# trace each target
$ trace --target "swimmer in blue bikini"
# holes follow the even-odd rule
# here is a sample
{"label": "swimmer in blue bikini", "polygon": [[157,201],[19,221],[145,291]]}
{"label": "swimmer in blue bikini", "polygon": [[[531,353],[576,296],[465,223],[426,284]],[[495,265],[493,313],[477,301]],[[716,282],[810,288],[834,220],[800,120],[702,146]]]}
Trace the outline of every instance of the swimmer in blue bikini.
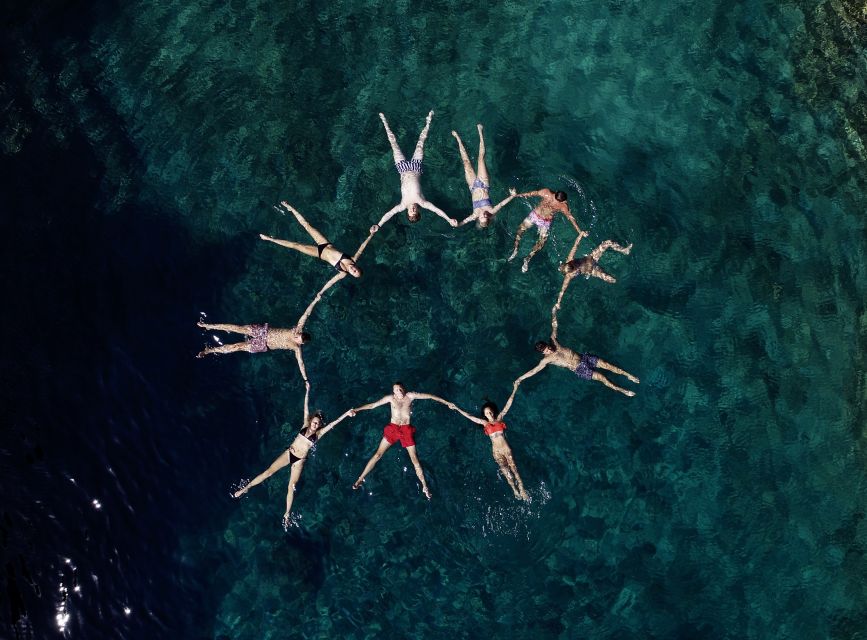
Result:
{"label": "swimmer in blue bikini", "polygon": [[630,397],[634,396],[635,392],[619,387],[607,379],[599,370],[600,369],[624,376],[633,383],[638,384],[640,380],[631,374],[603,360],[597,356],[587,353],[580,354],[560,344],[557,339],[557,305],[552,310],[552,323],[551,344],[541,341],[536,343],[535,349],[543,354],[543,358],[538,365],[515,380],[509,402],[512,400],[521,382],[540,372],[544,368],[550,364],[566,368],[572,371],[581,379],[597,381],[612,389]]}
{"label": "swimmer in blue bikini", "polygon": [[430,210],[445,220],[453,227],[458,226],[458,222],[427,200],[421,191],[420,176],[423,170],[423,156],[424,146],[434,112],[430,111],[427,117],[426,123],[420,135],[413,155],[411,160],[406,160],[383,113],[379,114],[392,149],[395,167],[400,177],[401,185],[401,201],[394,207],[384,214],[378,224],[373,226],[378,230],[395,215],[406,209],[410,223],[419,221],[421,216],[420,207]]}
{"label": "swimmer in blue bikini", "polygon": [[479,146],[477,167],[475,171],[461,139],[456,131],[451,132],[457,142],[465,173],[465,178],[471,195],[473,210],[472,214],[460,222],[461,226],[478,219],[478,227],[486,228],[499,210],[516,197],[517,193],[514,189],[510,189],[510,195],[493,207],[489,196],[490,182],[485,160],[485,144],[483,136],[483,128],[481,124],[477,124],[479,139]]}
{"label": "swimmer in blue bikini", "polygon": [[525,232],[535,225],[538,230],[538,239],[527,256],[523,259],[522,272],[527,272],[530,261],[534,256],[546,243],[551,225],[557,213],[564,215],[570,222],[578,233],[582,232],[570,211],[567,202],[567,194],[562,191],[555,192],[546,188],[535,191],[518,194],[517,197],[538,197],[542,199],[520,225],[516,234],[513,251],[509,258],[509,262],[516,257],[521,239]]}

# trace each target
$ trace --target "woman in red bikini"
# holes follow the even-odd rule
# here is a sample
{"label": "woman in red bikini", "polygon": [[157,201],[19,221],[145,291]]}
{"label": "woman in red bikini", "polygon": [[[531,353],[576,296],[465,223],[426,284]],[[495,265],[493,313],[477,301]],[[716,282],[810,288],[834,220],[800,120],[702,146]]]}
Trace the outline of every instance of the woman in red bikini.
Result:
{"label": "woman in red bikini", "polygon": [[527,256],[523,259],[522,272],[527,272],[530,260],[546,244],[551,225],[557,213],[564,215],[571,222],[577,233],[582,232],[570,211],[567,202],[567,194],[562,191],[555,192],[546,188],[535,191],[518,194],[515,197],[538,197],[542,199],[520,225],[516,234],[513,251],[509,258],[509,262],[516,257],[521,239],[525,232],[533,226],[538,227],[538,239]]}
{"label": "woman in red bikini", "polygon": [[485,434],[490,437],[493,457],[517,499],[529,501],[529,496],[526,491],[513,459],[512,452],[506,440],[504,432],[506,425],[502,420],[508,410],[514,395],[509,400],[503,411],[498,414],[496,404],[487,401],[482,407],[483,419],[478,418],[462,410],[453,403],[446,403],[449,407],[462,415],[469,420],[482,426]]}

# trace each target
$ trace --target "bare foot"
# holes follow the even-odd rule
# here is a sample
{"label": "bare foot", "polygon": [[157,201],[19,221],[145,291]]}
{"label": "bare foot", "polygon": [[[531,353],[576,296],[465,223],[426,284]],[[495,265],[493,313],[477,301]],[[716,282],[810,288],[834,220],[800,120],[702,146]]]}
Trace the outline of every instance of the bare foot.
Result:
{"label": "bare foot", "polygon": [[530,496],[525,490],[521,492],[520,498],[526,502],[530,502]]}
{"label": "bare foot", "polygon": [[209,328],[209,324],[205,323],[203,319],[199,319],[198,323],[197,321],[197,326],[203,328]]}
{"label": "bare foot", "polygon": [[634,397],[636,393],[630,390],[627,390],[623,392],[624,394],[625,395],[629,397]]}
{"label": "bare foot", "polygon": [[362,479],[358,479],[352,486],[353,490],[356,490],[360,488],[363,481]]}
{"label": "bare foot", "polygon": [[290,522],[290,516],[289,512],[285,512],[282,519],[282,524],[284,531],[288,530]]}
{"label": "bare foot", "polygon": [[630,252],[633,246],[633,244],[631,243],[626,247],[625,247],[622,253],[626,255],[628,255]]}
{"label": "bare foot", "polygon": [[248,487],[245,486],[232,494],[234,498],[238,498],[242,495],[243,495],[248,491]]}
{"label": "bare foot", "polygon": [[199,359],[203,358],[210,353],[210,350],[206,348],[200,352],[196,355],[196,358]]}
{"label": "bare foot", "polygon": [[422,489],[423,493],[429,501],[432,497],[431,493],[428,488],[428,487],[424,486]]}
{"label": "bare foot", "polygon": [[430,123],[434,115],[434,111],[432,109],[427,116],[426,121],[428,123]]}
{"label": "bare foot", "polygon": [[269,236],[264,234],[259,234],[260,239],[267,241],[269,241],[273,239]]}
{"label": "bare foot", "polygon": [[452,136],[456,138],[454,139],[459,139],[459,137],[458,133],[454,130],[452,130],[451,133]]}
{"label": "bare foot", "polygon": [[518,249],[514,250],[510,256],[509,255],[508,261],[512,261],[516,256],[517,254],[517,250]]}
{"label": "bare foot", "polygon": [[477,125],[477,129],[480,135],[483,133],[483,127],[481,123],[478,123]]}
{"label": "bare foot", "polygon": [[640,382],[638,378],[630,374],[626,374],[627,379],[636,384],[639,384]]}
{"label": "bare foot", "polygon": [[522,273],[526,273],[528,271],[529,261],[526,259],[525,259],[522,265],[522,270],[521,268]]}

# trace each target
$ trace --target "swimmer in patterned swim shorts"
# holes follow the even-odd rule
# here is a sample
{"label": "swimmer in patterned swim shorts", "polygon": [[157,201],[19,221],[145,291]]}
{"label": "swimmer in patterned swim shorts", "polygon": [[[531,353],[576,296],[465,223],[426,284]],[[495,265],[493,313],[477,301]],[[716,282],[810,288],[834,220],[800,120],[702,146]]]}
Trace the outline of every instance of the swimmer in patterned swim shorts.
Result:
{"label": "swimmer in patterned swim shorts", "polygon": [[403,384],[399,382],[395,382],[392,389],[393,393],[385,396],[377,401],[349,410],[349,416],[355,416],[358,412],[375,408],[387,404],[391,405],[391,422],[385,426],[382,439],[375,453],[370,459],[359,477],[353,485],[353,489],[359,489],[366,477],[389,448],[398,441],[406,449],[422,487],[422,491],[427,498],[431,497],[416,451],[416,444],[414,439],[415,427],[410,424],[411,405],[414,400],[434,400],[443,404],[449,404],[445,400],[434,395],[415,392],[407,392]]}
{"label": "swimmer in patterned swim shorts", "polygon": [[601,373],[598,369],[606,370],[616,374],[622,375],[635,384],[639,384],[639,379],[631,374],[602,359],[597,356],[587,353],[580,354],[560,344],[557,339],[557,305],[552,309],[552,331],[550,344],[542,341],[536,343],[535,348],[543,354],[543,358],[538,365],[515,380],[512,394],[507,402],[511,402],[521,382],[540,372],[543,368],[550,364],[570,369],[581,379],[597,381],[612,389],[630,397],[634,396],[635,392],[617,386]]}
{"label": "swimmer in patterned swim shorts", "polygon": [[535,191],[515,194],[518,197],[538,197],[542,199],[519,226],[516,233],[513,251],[507,260],[511,261],[516,257],[521,240],[525,232],[534,226],[538,228],[538,237],[537,241],[523,261],[522,272],[527,272],[530,261],[534,256],[547,242],[551,225],[558,212],[565,216],[580,235],[581,231],[567,204],[567,194],[562,191],[555,192],[546,188]]}

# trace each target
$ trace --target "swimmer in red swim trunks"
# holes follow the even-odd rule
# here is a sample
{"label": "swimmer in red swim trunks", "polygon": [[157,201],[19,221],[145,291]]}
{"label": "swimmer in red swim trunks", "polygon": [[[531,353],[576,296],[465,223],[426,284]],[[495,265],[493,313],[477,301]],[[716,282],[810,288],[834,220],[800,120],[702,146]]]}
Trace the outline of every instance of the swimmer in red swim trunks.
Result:
{"label": "swimmer in red swim trunks", "polygon": [[569,209],[567,202],[567,194],[562,191],[555,192],[546,188],[535,191],[517,194],[516,197],[538,197],[542,199],[520,225],[516,233],[513,251],[509,258],[509,262],[516,257],[522,237],[527,230],[534,226],[538,227],[538,239],[527,256],[523,259],[522,272],[527,272],[530,260],[546,244],[551,225],[557,213],[564,215],[570,222],[578,233],[582,233]]}
{"label": "swimmer in red swim trunks", "polygon": [[505,438],[506,425],[502,420],[507,412],[514,396],[512,397],[502,411],[498,413],[496,405],[491,402],[486,402],[482,407],[482,415],[484,419],[472,415],[464,411],[452,403],[446,403],[450,408],[456,411],[471,421],[482,426],[485,434],[489,436],[491,441],[493,458],[498,465],[501,473],[508,483],[517,499],[529,501],[529,496],[526,491],[512,456],[512,452]]}
{"label": "swimmer in red swim trunks", "polygon": [[552,308],[552,325],[551,344],[541,341],[536,343],[535,349],[543,354],[543,358],[536,367],[520,376],[513,384],[513,392],[509,399],[509,404],[514,397],[521,382],[535,375],[550,364],[566,368],[574,372],[581,379],[597,381],[612,389],[630,397],[635,395],[634,391],[621,388],[613,383],[597,369],[606,370],[624,376],[633,383],[638,384],[639,378],[594,355],[587,353],[580,354],[560,344],[557,339],[557,307]]}
{"label": "swimmer in red swim trunks", "polygon": [[387,404],[391,405],[391,422],[384,428],[383,437],[375,453],[368,462],[360,476],[353,485],[353,489],[358,489],[364,480],[386,451],[396,442],[400,441],[401,445],[406,449],[422,487],[422,491],[427,498],[431,497],[416,451],[414,438],[415,428],[410,423],[411,405],[414,400],[434,400],[444,404],[450,404],[443,399],[429,394],[414,392],[408,392],[402,383],[396,382],[393,386],[393,393],[384,397],[377,401],[349,410],[349,416],[355,416],[358,412],[375,408]]}

